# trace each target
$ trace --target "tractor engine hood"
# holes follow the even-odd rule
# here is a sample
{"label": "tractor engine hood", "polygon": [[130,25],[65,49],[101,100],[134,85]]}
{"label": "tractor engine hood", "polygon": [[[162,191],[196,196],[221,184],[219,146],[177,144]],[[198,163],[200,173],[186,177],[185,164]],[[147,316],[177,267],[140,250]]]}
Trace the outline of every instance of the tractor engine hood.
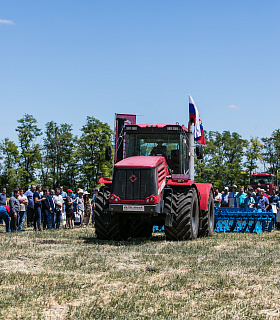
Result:
{"label": "tractor engine hood", "polygon": [[115,164],[115,168],[154,168],[161,164],[167,168],[167,164],[166,159],[162,156],[134,156],[122,160],[118,162]]}
{"label": "tractor engine hood", "polygon": [[119,203],[140,204],[144,205],[151,204],[157,204],[161,199],[161,194],[163,189],[166,184],[166,178],[169,174],[166,159],[161,156],[136,156],[124,159],[115,164],[113,176],[112,190],[111,192],[110,203],[115,205]]}

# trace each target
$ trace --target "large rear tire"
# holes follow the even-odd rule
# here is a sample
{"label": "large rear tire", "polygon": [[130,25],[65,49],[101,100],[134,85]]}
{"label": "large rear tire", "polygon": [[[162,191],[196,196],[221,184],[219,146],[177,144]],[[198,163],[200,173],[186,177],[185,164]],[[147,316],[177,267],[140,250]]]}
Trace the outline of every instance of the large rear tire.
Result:
{"label": "large rear tire", "polygon": [[214,204],[213,193],[210,191],[208,202],[208,206],[207,211],[201,211],[201,223],[200,221],[201,229],[200,227],[199,232],[198,236],[200,237],[213,236],[214,232]]}
{"label": "large rear tire", "polygon": [[105,240],[123,240],[127,239],[126,230],[127,232],[126,224],[126,220],[122,219],[119,214],[115,213],[111,213],[107,210],[109,210],[109,203],[110,191],[104,188],[101,188],[96,198],[95,205],[95,211],[94,209],[95,217],[95,232],[98,239]]}
{"label": "large rear tire", "polygon": [[173,197],[172,203],[170,202],[171,198],[166,201],[166,208],[172,208],[173,211],[174,209],[172,227],[165,226],[166,239],[171,240],[191,240],[196,239],[198,235],[199,221],[199,206],[197,192],[193,187],[183,192],[174,192]]}

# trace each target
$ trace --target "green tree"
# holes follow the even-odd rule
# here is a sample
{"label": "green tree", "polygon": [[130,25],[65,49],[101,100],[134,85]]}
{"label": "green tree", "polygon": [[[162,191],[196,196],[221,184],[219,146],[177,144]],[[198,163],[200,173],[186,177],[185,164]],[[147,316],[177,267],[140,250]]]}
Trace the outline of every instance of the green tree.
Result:
{"label": "green tree", "polygon": [[262,152],[263,145],[257,136],[256,138],[251,137],[251,138],[248,143],[246,148],[245,155],[246,159],[244,165],[248,172],[250,176],[252,175],[253,171],[259,167],[259,163],[263,163],[263,156],[261,152]]}
{"label": "green tree", "polygon": [[60,142],[59,136],[60,136],[59,132],[59,128],[57,124],[53,121],[46,123],[45,128],[45,134],[43,138],[42,159],[42,164],[40,169],[41,173],[41,179],[44,185],[53,186],[57,186],[58,182],[58,176],[59,164],[60,160],[58,150],[59,152],[59,146]]}
{"label": "green tree", "polygon": [[76,175],[78,174],[78,163],[79,159],[77,149],[77,137],[73,135],[72,130],[72,125],[66,124],[60,124],[60,136],[61,140],[60,151],[61,161],[59,171],[59,177],[61,184],[70,187],[75,187],[77,183]]}
{"label": "green tree", "polygon": [[85,125],[81,128],[82,134],[79,140],[79,149],[78,149],[80,160],[80,172],[82,177],[82,182],[84,186],[91,190],[97,185],[100,177],[105,176],[111,175],[112,171],[112,163],[105,160],[105,152],[106,146],[112,146],[112,131],[107,123],[103,123],[97,119],[88,116]]}
{"label": "green tree", "polygon": [[18,173],[19,167],[19,154],[18,149],[15,143],[7,138],[5,138],[3,142],[0,144],[0,148],[2,161],[2,163],[1,185],[6,186],[8,193],[11,193],[14,187],[19,185],[19,177]]}
{"label": "green tree", "polygon": [[46,123],[45,137],[43,139],[43,159],[41,169],[41,177],[45,184],[51,185],[54,187],[64,184],[72,187],[76,185],[76,178],[78,162],[77,155],[77,137],[74,137],[72,133],[72,125],[66,124],[59,125],[53,121]]}
{"label": "green tree", "polygon": [[40,149],[40,145],[36,142],[37,138],[42,134],[41,129],[39,129],[37,125],[37,121],[32,115],[26,114],[22,118],[18,120],[19,126],[15,129],[18,133],[18,137],[20,150],[20,170],[19,172],[21,176],[22,186],[27,187],[28,185],[36,180],[36,171],[39,167],[41,158]]}
{"label": "green tree", "polygon": [[270,138],[263,138],[261,139],[263,143],[263,151],[262,153],[263,157],[263,161],[268,172],[276,175],[280,165],[280,129],[275,129],[277,130],[274,130]]}
{"label": "green tree", "polygon": [[239,134],[235,132],[231,133],[227,131],[220,133],[216,131],[210,131],[205,133],[206,145],[204,148],[204,162],[196,161],[196,182],[208,182],[221,189],[225,186],[231,185],[234,183],[241,185],[242,181],[242,161],[244,154],[244,148],[247,144],[247,141],[243,139]]}

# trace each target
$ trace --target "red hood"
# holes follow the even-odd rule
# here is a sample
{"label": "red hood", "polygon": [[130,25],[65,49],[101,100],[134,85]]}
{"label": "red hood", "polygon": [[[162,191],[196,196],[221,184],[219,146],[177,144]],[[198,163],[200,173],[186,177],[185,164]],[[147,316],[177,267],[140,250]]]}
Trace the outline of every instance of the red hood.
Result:
{"label": "red hood", "polygon": [[164,165],[167,165],[166,160],[164,157],[160,156],[134,156],[122,160],[116,163],[115,166],[115,167],[119,168],[120,167],[132,167],[137,168],[135,167],[144,168],[153,168],[157,166],[161,163],[163,162]]}

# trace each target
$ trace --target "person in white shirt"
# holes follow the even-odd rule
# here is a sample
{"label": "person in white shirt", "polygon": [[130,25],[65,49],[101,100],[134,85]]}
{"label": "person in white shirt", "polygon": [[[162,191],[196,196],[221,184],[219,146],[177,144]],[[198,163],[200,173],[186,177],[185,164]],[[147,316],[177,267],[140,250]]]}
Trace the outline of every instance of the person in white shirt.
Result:
{"label": "person in white shirt", "polygon": [[218,188],[215,188],[214,193],[214,207],[220,207],[222,198],[221,192],[220,194]]}
{"label": "person in white shirt", "polygon": [[28,200],[26,196],[24,195],[24,191],[21,187],[19,190],[19,194],[18,198],[20,205],[20,211],[18,217],[18,226],[17,230],[20,231],[25,231],[21,229],[25,220],[25,216],[26,208],[28,204]]}
{"label": "person in white shirt", "polygon": [[62,209],[64,202],[64,201],[60,193],[60,189],[58,188],[57,187],[55,195],[53,197],[54,202],[55,206],[55,217],[56,215],[55,222],[55,228],[58,229],[59,229],[60,225],[60,223],[62,216]]}

